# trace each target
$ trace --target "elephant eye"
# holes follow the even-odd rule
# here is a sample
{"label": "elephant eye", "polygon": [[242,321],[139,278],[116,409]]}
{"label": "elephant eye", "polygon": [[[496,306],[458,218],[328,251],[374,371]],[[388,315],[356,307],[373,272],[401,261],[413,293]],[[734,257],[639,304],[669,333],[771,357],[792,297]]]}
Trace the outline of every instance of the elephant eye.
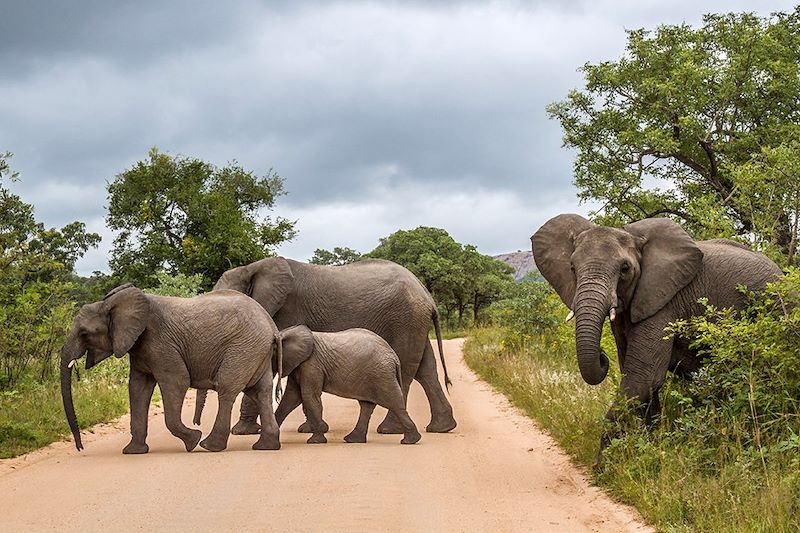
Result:
{"label": "elephant eye", "polygon": [[626,261],[622,263],[621,270],[624,273],[626,273],[630,271],[630,264]]}

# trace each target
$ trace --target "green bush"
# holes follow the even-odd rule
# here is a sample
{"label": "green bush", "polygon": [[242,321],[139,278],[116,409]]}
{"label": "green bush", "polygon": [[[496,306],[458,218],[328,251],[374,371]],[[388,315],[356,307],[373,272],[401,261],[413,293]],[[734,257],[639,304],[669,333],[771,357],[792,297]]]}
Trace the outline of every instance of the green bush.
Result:
{"label": "green bush", "polygon": [[744,310],[717,309],[705,302],[706,314],[673,324],[668,332],[689,339],[690,345],[704,357],[703,367],[686,386],[672,388],[669,393],[676,408],[669,420],[670,428],[677,436],[690,434],[702,438],[708,446],[723,450],[741,450],[745,458],[759,462],[768,460],[770,456],[792,454],[796,463],[800,450],[800,269],[794,269],[779,281],[769,285],[763,293],[746,292],[747,304]]}
{"label": "green bush", "polygon": [[524,280],[511,287],[509,297],[494,303],[489,308],[488,312],[491,325],[505,327],[505,332],[502,342],[503,346],[519,348],[538,336],[544,334],[553,334],[564,318],[558,318],[557,313],[564,308],[559,299],[547,283],[533,280]]}

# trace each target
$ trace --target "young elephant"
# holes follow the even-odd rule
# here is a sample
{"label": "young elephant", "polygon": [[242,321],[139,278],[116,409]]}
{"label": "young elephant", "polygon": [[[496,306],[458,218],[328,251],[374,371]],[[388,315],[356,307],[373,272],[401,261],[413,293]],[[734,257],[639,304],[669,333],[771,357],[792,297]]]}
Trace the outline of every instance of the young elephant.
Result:
{"label": "young elephant", "polygon": [[[78,449],[83,449],[73,403],[71,385],[71,368],[87,351],[86,368],[90,368],[113,353],[119,358],[130,352],[129,392],[131,413],[131,441],[122,451],[126,454],[146,453],[150,450],[146,442],[149,403],[157,382],[161,391],[166,424],[171,433],[182,440],[188,452],[198,444],[209,451],[218,451],[226,448],[230,432],[231,409],[238,393],[243,391],[257,403],[265,427],[252,449],[280,449],[279,430],[272,409],[272,365],[273,347],[277,347],[278,368],[281,364],[281,349],[277,329],[268,313],[254,300],[236,291],[216,291],[191,298],[179,298],[148,295],[129,283],[112,290],[103,300],[83,306],[74,321],[72,329],[61,352],[61,386],[64,409]],[[213,389],[218,392],[219,408],[212,432],[200,443],[201,431],[187,428],[181,421],[181,409],[188,387]]]}
{"label": "young elephant", "polygon": [[405,407],[399,358],[385,340],[367,329],[355,328],[333,333],[313,332],[305,326],[294,326],[281,331],[284,356],[283,376],[288,376],[287,390],[275,413],[276,420],[279,426],[292,411],[302,403],[313,433],[307,443],[327,443],[322,415],[321,392],[326,392],[342,397],[359,400],[360,414],[356,427],[345,438],[346,443],[365,442],[369,421],[376,404],[385,407],[401,421],[404,431],[403,444],[413,444],[419,441],[421,436]]}

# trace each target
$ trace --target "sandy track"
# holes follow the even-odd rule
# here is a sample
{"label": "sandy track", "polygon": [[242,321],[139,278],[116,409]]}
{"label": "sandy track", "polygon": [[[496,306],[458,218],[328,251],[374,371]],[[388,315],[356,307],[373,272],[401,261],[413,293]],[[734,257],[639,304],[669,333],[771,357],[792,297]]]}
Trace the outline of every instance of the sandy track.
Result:
{"label": "sandy track", "polygon": [[[186,454],[180,441],[169,434],[156,407],[150,416],[149,455],[123,456],[120,449],[128,442],[127,416],[116,424],[100,427],[85,439],[86,450],[78,453],[70,441],[56,444],[22,458],[0,461],[0,531],[188,530],[197,531],[579,531],[649,531],[631,510],[614,502],[589,484],[552,442],[466,367],[460,355],[461,340],[445,341],[448,365],[454,385],[450,394],[459,426],[452,434],[425,434],[417,446],[401,446],[399,435],[377,435],[374,430],[386,411],[376,408],[368,444],[346,444],[341,439],[354,425],[358,411],[357,402],[325,396],[325,417],[331,427],[327,445],[306,445],[306,436],[294,432],[303,415],[298,408],[285,423],[280,452],[258,452],[249,450],[255,436],[232,436],[227,451],[215,454],[200,450]],[[415,385],[410,396],[410,413],[421,430],[429,419],[423,392]],[[210,431],[216,408],[211,394],[201,429]],[[187,400],[183,420],[191,421],[191,405]]]}

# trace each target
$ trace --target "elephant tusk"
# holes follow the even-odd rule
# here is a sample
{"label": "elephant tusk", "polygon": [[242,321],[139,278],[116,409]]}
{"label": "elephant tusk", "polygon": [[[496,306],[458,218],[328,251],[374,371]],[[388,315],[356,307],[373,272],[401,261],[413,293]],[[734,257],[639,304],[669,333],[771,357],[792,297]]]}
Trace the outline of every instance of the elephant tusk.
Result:
{"label": "elephant tusk", "polygon": [[613,307],[612,307],[609,312],[610,321],[612,322],[615,320],[616,316],[616,309]]}
{"label": "elephant tusk", "polygon": [[568,314],[565,319],[566,323],[567,322],[573,319],[575,314],[573,310],[570,310]]}
{"label": "elephant tusk", "polygon": [[68,364],[68,368],[70,368],[71,369],[75,364],[77,360],[73,359]]}

